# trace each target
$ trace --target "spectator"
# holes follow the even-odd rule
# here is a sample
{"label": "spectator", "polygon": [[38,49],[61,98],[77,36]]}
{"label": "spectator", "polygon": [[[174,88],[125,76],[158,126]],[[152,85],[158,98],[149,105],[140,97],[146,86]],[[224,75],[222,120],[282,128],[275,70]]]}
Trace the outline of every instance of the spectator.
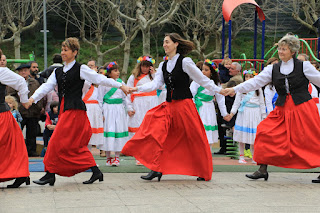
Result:
{"label": "spectator", "polygon": [[[243,82],[243,79],[241,75],[241,65],[237,62],[233,62],[230,67],[229,72],[230,75],[232,76],[229,81],[222,85],[222,89],[227,88],[233,87]],[[220,123],[223,123],[222,117],[220,113],[218,113],[217,122],[218,120],[218,128],[221,128],[217,130],[219,131],[220,145],[221,149],[215,154],[225,154],[226,152],[226,141],[224,137],[226,133],[225,134],[225,129],[222,129]],[[233,103],[234,103],[235,97],[227,96],[225,98],[225,104],[227,108],[227,112],[230,113]],[[225,122],[225,126],[232,127],[236,124],[235,123],[236,116],[233,116],[231,120],[229,122]]]}
{"label": "spectator", "polygon": [[22,117],[18,110],[18,102],[17,102],[15,97],[11,96],[5,96],[5,102],[9,105],[10,109],[11,112],[13,116],[18,123],[21,128]]}
{"label": "spectator", "polygon": [[47,113],[46,114],[45,129],[43,135],[44,144],[44,148],[46,148],[48,145],[49,140],[51,136],[52,135],[58,121],[58,112],[59,102],[55,101],[53,101],[50,105],[50,111]]}
{"label": "spectator", "polygon": [[[26,127],[26,144],[29,158],[30,157],[32,157],[37,156],[36,151],[36,137],[39,131],[38,125],[39,117],[40,119],[40,114],[43,104],[42,100],[36,104],[32,104],[32,106],[28,109],[24,108],[20,102],[20,100],[17,91],[10,87],[8,87],[7,92],[7,94],[16,97],[18,101],[19,105],[18,109],[22,116],[23,120],[21,123],[21,129],[23,129],[25,125]],[[26,81],[28,85],[28,88],[29,92],[28,97],[30,97],[34,93],[36,89],[40,87],[40,86],[39,82],[35,79],[30,77],[30,65],[26,64],[22,64],[15,70],[18,70],[18,74],[23,77]]]}
{"label": "spectator", "polygon": [[302,61],[309,61],[309,56],[308,55],[304,53],[300,53],[299,55],[298,53],[297,59],[301,60]]}
{"label": "spectator", "polygon": [[33,61],[31,61],[30,63],[29,61],[30,67],[30,77],[31,77],[35,79],[39,82],[40,86],[43,82],[44,84],[44,78],[42,77],[38,74],[39,72],[39,67],[37,62]]}
{"label": "spectator", "polygon": [[6,67],[7,65],[7,60],[5,55],[1,55],[0,62],[0,67]]}
{"label": "spectator", "polygon": [[87,66],[91,69],[95,70],[97,73],[98,69],[98,66],[97,68],[96,61],[94,60],[89,60],[87,64]]}
{"label": "spectator", "polygon": [[54,54],[53,59],[53,64],[47,68],[47,69],[40,73],[40,76],[47,79],[50,76],[54,69],[59,68],[57,67],[61,67],[63,66],[62,62],[62,58],[60,54]]}
{"label": "spectator", "polygon": [[221,83],[224,84],[229,81],[232,76],[230,75],[229,70],[231,66],[232,62],[233,61],[229,58],[224,58],[220,64],[219,65],[219,75]]}

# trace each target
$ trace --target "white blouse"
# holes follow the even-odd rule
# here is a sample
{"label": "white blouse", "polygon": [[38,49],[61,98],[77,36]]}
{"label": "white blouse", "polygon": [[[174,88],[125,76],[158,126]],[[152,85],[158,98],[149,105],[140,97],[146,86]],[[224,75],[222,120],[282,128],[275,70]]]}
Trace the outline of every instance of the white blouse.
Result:
{"label": "white blouse", "polygon": [[[221,112],[221,115],[224,117],[228,115],[225,103],[225,96],[222,95],[217,92],[213,92],[206,89],[205,89],[200,93],[203,93],[207,95],[214,96],[216,97],[216,100],[218,104],[218,106]],[[194,98],[197,93],[198,89],[200,86],[199,84],[193,81],[190,86],[190,90]]]}
{"label": "white blouse", "polygon": [[[272,73],[273,65],[268,65],[262,72],[253,78],[238,85],[234,87],[235,92],[246,93],[250,91],[256,90],[264,86],[272,81]],[[318,86],[320,86],[320,72],[308,61],[304,61],[303,64],[303,70],[304,74],[309,81]],[[293,59],[290,59],[290,60],[286,62],[282,62],[280,68],[280,72],[285,75],[289,74],[293,71],[294,67],[294,63]]]}
{"label": "white blouse", "polygon": [[[99,74],[95,71],[91,69],[86,65],[81,65],[80,70],[80,77],[82,80],[86,80],[94,84],[108,86],[119,88],[123,85],[122,84],[106,77],[105,75]],[[46,83],[42,84],[35,92],[31,97],[32,98],[33,98],[35,103],[36,103],[40,100],[48,93],[54,89],[57,84],[57,78],[56,80],[55,70],[54,70],[48,79]],[[73,66],[76,62],[75,60],[68,64],[64,63],[63,72],[68,72]]]}
{"label": "white blouse", "polygon": [[29,92],[27,83],[25,79],[21,76],[12,71],[6,67],[0,67],[0,83],[5,85],[9,86],[18,91],[18,94],[20,98],[20,102],[23,103],[27,103],[28,101],[28,94]]}
{"label": "white blouse", "polygon": [[[209,90],[215,92],[220,92],[221,88],[217,86],[214,82],[202,74],[202,73],[192,60],[192,59],[188,57],[184,57],[182,61],[182,68],[184,72],[188,74],[191,79],[196,82],[200,85]],[[153,81],[138,87],[138,91],[141,92],[150,92],[157,89],[161,88],[165,82],[164,81],[163,75],[162,68],[164,62],[161,62],[158,68],[154,78]],[[167,65],[167,71],[171,73],[173,70],[180,55],[178,52],[175,56],[168,60]]]}

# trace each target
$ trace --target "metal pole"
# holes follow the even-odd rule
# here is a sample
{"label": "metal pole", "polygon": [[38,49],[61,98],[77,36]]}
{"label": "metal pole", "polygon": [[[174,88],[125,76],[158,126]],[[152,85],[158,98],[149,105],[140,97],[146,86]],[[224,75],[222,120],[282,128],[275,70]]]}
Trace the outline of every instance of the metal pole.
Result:
{"label": "metal pole", "polygon": [[225,21],[223,15],[222,18],[222,34],[221,32],[222,36],[221,34],[222,44],[222,59],[224,59],[225,51]]}
{"label": "metal pole", "polygon": [[[262,44],[261,51],[261,59],[264,59],[264,55],[265,43],[265,20],[263,20],[262,23],[262,42],[261,46]],[[261,68],[262,71],[264,68],[264,63],[262,63]]]}
{"label": "metal pole", "polygon": [[229,20],[229,58],[231,59],[232,58],[231,53],[231,44],[232,38],[231,40],[232,28],[232,22],[233,21]]}
{"label": "metal pole", "polygon": [[46,10],[46,0],[43,0],[43,22],[44,44],[44,70],[47,69],[47,27]]}
{"label": "metal pole", "polygon": [[254,59],[258,58],[257,57],[257,10],[255,10],[255,14],[254,25]]}

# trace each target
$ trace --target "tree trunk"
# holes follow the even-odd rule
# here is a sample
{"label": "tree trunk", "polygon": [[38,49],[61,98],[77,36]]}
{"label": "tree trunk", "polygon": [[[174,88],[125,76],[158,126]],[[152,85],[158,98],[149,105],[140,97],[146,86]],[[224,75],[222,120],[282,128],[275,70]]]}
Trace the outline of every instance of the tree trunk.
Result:
{"label": "tree trunk", "polygon": [[129,63],[130,54],[131,44],[131,40],[127,40],[125,43],[124,47],[124,51],[123,66],[121,74],[121,78],[122,80],[126,80],[127,78]]}
{"label": "tree trunk", "polygon": [[143,55],[150,55],[150,28],[145,28],[147,29],[142,30],[143,42]]}
{"label": "tree trunk", "polygon": [[103,64],[103,60],[104,54],[102,54],[99,50],[97,53],[97,64],[98,66],[102,66]]}
{"label": "tree trunk", "polygon": [[21,50],[21,35],[20,33],[16,33],[14,37],[14,47],[15,55],[15,59],[21,59],[20,48]]}

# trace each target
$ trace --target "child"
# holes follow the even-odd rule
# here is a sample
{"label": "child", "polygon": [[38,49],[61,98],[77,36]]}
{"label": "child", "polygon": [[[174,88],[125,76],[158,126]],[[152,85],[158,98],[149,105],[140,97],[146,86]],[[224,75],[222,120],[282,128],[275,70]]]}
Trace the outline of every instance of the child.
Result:
{"label": "child", "polygon": [[[235,101],[232,107],[230,115],[232,117],[238,112],[236,120],[234,129],[233,140],[239,142],[240,156],[239,163],[247,163],[244,158],[244,149],[245,143],[251,144],[251,152],[253,156],[254,154],[253,146],[255,140],[257,127],[260,122],[266,117],[266,113],[264,99],[262,89],[258,89],[260,90],[253,91],[246,94],[238,93],[236,95]],[[248,80],[252,78],[257,75],[255,71],[251,70],[245,70],[243,73],[244,81]],[[255,163],[254,161],[251,162]]]}
{"label": "child", "polygon": [[46,113],[45,129],[43,133],[44,147],[46,149],[48,145],[49,140],[52,135],[58,121],[58,112],[59,102],[55,101],[53,101],[50,105],[50,111]]}
{"label": "child", "polygon": [[[190,89],[192,94],[201,119],[204,125],[209,144],[218,143],[218,130],[216,114],[215,106],[213,100],[213,96],[215,96],[222,115],[224,117],[228,115],[225,104],[225,97],[220,94],[216,92],[210,91],[201,86],[194,81],[190,84]],[[216,65],[210,60],[206,59],[203,64],[202,68],[202,72],[205,76],[214,81],[215,84],[219,86],[220,84],[219,76]]]}
{"label": "child", "polygon": [[229,70],[231,66],[232,62],[233,61],[229,58],[224,58],[220,64],[219,65],[219,75],[221,83],[223,84],[229,81],[232,76],[229,74]]}
{"label": "child", "polygon": [[[129,121],[128,120],[129,130],[129,138],[133,137],[133,136],[138,130],[140,126],[147,111],[153,108],[158,105],[158,101],[157,91],[155,90],[151,92],[141,92],[132,94],[127,96]],[[153,80],[155,71],[154,68],[155,60],[148,56],[138,57],[136,68],[132,71],[132,75],[129,78],[127,84],[130,87],[134,87],[141,86]],[[136,161],[136,165],[141,165],[139,161]]]}
{"label": "child", "polygon": [[87,110],[87,115],[91,126],[92,134],[88,146],[89,150],[91,150],[92,146],[96,146],[97,147],[103,144],[103,139],[104,141],[103,134],[103,125],[102,108],[102,104],[99,104],[98,99],[98,90],[97,86],[87,81],[85,81],[83,89],[83,95],[82,99],[86,106]]}
{"label": "child", "polygon": [[[126,103],[126,97],[125,93],[118,89],[114,87],[99,86],[99,102],[103,103],[104,125],[104,143],[98,148],[106,151],[106,155],[107,159],[106,164],[108,166],[120,166],[119,156],[122,149],[128,139],[128,129],[127,116],[125,107]],[[120,72],[118,68],[118,64],[115,62],[111,62],[107,67],[106,75],[111,79],[125,85],[123,81],[119,78]],[[115,157],[113,159],[111,156],[111,151],[115,153]]]}
{"label": "child", "polygon": [[18,123],[21,128],[21,124],[20,124],[23,119],[21,115],[18,110],[18,103],[15,98],[15,97],[9,95],[5,97],[5,102],[9,105],[10,109],[11,112],[13,116]]}
{"label": "child", "polygon": [[[278,97],[278,95],[274,86],[271,82],[270,84],[267,85],[264,90],[267,113],[268,115],[275,107],[275,103]],[[269,58],[266,64],[266,66],[276,64],[279,62],[279,61],[280,60],[275,57],[271,57],[273,58]]]}

